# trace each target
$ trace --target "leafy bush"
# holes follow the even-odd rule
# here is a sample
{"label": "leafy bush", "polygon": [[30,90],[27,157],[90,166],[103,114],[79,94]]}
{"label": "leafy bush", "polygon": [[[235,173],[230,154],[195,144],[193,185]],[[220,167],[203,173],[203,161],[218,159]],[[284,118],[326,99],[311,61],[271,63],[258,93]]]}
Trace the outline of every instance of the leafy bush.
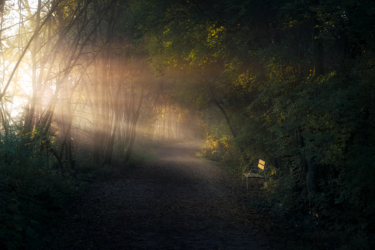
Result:
{"label": "leafy bush", "polygon": [[40,249],[44,246],[49,244],[51,240],[46,237],[46,229],[57,212],[74,193],[83,189],[83,183],[76,180],[71,176],[64,176],[57,170],[52,167],[53,159],[46,153],[40,153],[39,148],[41,144],[32,140],[31,136],[24,136],[17,131],[13,131],[6,137],[2,137],[0,143],[0,249]]}

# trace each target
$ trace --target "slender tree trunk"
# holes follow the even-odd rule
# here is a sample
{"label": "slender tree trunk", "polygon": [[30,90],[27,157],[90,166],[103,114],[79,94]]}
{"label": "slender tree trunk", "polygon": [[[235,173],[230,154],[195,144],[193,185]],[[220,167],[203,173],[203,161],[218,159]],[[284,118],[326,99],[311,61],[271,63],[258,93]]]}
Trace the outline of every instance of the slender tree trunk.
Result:
{"label": "slender tree trunk", "polygon": [[[319,37],[319,28],[315,27],[314,26],[312,34],[313,46],[313,57],[315,72],[315,77],[318,77],[324,75],[324,50],[323,45],[322,38]],[[318,22],[315,20],[314,22],[317,27],[318,23]]]}
{"label": "slender tree trunk", "polygon": [[171,109],[170,105],[171,106],[169,102],[168,108],[168,112],[169,110],[168,115],[168,140],[171,140],[172,138],[172,130],[171,115]]}
{"label": "slender tree trunk", "polygon": [[2,42],[2,34],[4,18],[5,2],[7,0],[0,0],[0,16],[1,14],[0,21],[0,50],[1,54],[3,51],[2,44],[1,40]]}
{"label": "slender tree trunk", "polygon": [[215,104],[219,109],[222,113],[232,134],[233,138],[236,138],[237,136],[237,134],[231,123],[231,122],[225,110],[221,105],[218,100],[217,100],[213,90],[211,89],[210,89],[212,94],[213,100],[213,101]]}
{"label": "slender tree trunk", "polygon": [[136,137],[136,131],[134,130],[132,134],[131,135],[131,136],[128,147],[126,150],[124,160],[124,164],[127,163],[130,158],[133,146],[134,146],[134,142]]}
{"label": "slender tree trunk", "polygon": [[131,126],[132,126],[129,144],[127,149],[126,150],[124,159],[124,163],[126,163],[130,158],[130,157],[134,143],[136,136],[136,128],[138,119],[140,112],[141,107],[143,103],[143,90],[139,100],[138,105],[137,107],[133,107],[138,109],[134,110],[133,111],[133,115],[132,122]]}
{"label": "slender tree trunk", "polygon": [[314,164],[313,159],[308,159],[307,162],[308,169],[306,177],[306,181],[309,193],[315,193],[317,190],[317,167],[315,163]]}
{"label": "slender tree trunk", "polygon": [[104,159],[102,165],[110,165],[112,161],[112,159],[114,143],[117,131],[118,121],[118,114],[116,114],[116,118],[115,119],[113,131],[108,140],[105,150],[104,155]]}
{"label": "slender tree trunk", "polygon": [[75,161],[73,158],[73,152],[72,139],[73,141],[72,134],[72,128],[71,130],[73,119],[73,115],[71,109],[71,104],[72,106],[71,100],[71,96],[67,101],[68,116],[67,118],[69,122],[68,126],[67,135],[66,148],[67,154],[67,158],[71,168],[74,172],[75,166]]}
{"label": "slender tree trunk", "polygon": [[112,110],[114,111],[115,119],[113,131],[108,140],[107,147],[106,145],[104,156],[103,166],[107,164],[111,164],[112,160],[113,150],[115,140],[118,128],[119,118],[119,106],[121,90],[121,84],[119,84],[114,100],[112,102]]}
{"label": "slender tree trunk", "polygon": [[36,14],[35,31],[35,35],[33,47],[31,51],[32,63],[32,89],[33,91],[29,110],[26,118],[25,119],[25,125],[24,132],[27,133],[31,132],[33,128],[33,121],[35,110],[37,98],[37,91],[38,93],[37,84],[37,58],[39,39],[39,30],[40,20],[41,4],[41,0],[38,0],[38,5]]}
{"label": "slender tree trunk", "polygon": [[[321,38],[319,36],[319,24],[316,18],[314,18],[314,24],[312,36],[313,44],[313,55],[315,71],[315,78],[319,77],[323,75],[324,75],[324,64],[323,66],[324,58],[323,43]],[[317,167],[313,159],[313,157],[308,156],[306,159],[307,165],[307,169],[306,182],[309,193],[315,193],[317,190]]]}
{"label": "slender tree trunk", "polygon": [[100,105],[99,94],[101,90],[100,85],[98,78],[98,63],[96,59],[95,62],[93,66],[94,70],[94,86],[94,90],[93,107],[92,112],[94,124],[93,125],[93,148],[93,159],[94,163],[99,164],[100,164],[100,153],[101,129],[100,110]]}

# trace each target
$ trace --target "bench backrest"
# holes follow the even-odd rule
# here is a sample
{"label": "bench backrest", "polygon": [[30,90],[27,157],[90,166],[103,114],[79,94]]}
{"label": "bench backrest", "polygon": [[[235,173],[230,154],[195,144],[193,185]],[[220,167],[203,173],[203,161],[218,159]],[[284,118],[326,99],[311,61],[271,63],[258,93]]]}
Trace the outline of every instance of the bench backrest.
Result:
{"label": "bench backrest", "polygon": [[258,167],[263,170],[265,169],[265,161],[264,161],[260,159],[259,160]]}

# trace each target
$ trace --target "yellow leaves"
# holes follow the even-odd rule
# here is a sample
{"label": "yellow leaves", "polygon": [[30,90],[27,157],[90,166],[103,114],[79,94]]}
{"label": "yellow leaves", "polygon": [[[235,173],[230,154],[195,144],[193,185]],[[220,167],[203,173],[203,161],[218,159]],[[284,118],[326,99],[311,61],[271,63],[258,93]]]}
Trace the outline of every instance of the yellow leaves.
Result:
{"label": "yellow leaves", "polygon": [[163,43],[163,47],[166,48],[170,47],[172,44],[172,42],[170,41],[164,41]]}
{"label": "yellow leaves", "polygon": [[289,22],[289,27],[292,27],[298,24],[297,20],[294,20]]}
{"label": "yellow leaves", "polygon": [[207,28],[208,33],[207,42],[210,48],[211,48],[215,45],[219,44],[221,41],[223,37],[222,33],[226,30],[225,29],[223,26],[216,28],[215,29],[215,25],[213,25]]}
{"label": "yellow leaves", "polygon": [[234,83],[236,86],[240,86],[244,87],[248,85],[248,83],[255,81],[254,76],[253,76],[248,72],[250,71],[247,71],[243,73],[238,75],[236,81],[235,79]]}
{"label": "yellow leaves", "polygon": [[194,60],[195,56],[196,56],[196,52],[193,50],[191,51],[190,52],[190,53],[188,57],[188,60]]}
{"label": "yellow leaves", "polygon": [[208,35],[208,39],[216,37],[214,38],[218,38],[219,32],[225,31],[225,28],[222,26],[218,28],[215,28],[215,25],[212,26],[208,28],[209,33]]}

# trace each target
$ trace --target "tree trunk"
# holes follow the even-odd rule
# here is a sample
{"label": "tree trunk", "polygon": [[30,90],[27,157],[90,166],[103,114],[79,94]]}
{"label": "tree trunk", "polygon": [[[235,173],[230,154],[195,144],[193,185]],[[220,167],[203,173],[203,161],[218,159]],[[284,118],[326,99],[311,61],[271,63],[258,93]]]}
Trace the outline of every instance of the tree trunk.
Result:
{"label": "tree trunk", "polygon": [[[322,38],[319,37],[319,25],[318,21],[316,17],[314,17],[313,24],[314,24],[312,37],[313,43],[313,55],[315,71],[315,78],[319,77],[324,75],[324,64],[323,66],[324,56],[323,45]],[[313,160],[313,157],[307,157],[306,159],[307,165],[307,169],[306,182],[309,193],[309,194],[314,193],[317,191],[317,167]]]}
{"label": "tree trunk", "polygon": [[[315,73],[315,77],[318,77],[324,75],[324,52],[323,43],[321,38],[319,38],[319,28],[315,27],[313,29],[312,39],[313,41],[313,57]],[[317,27],[318,23],[318,22],[315,20],[314,22]]]}
{"label": "tree trunk", "polygon": [[315,163],[314,165],[313,159],[308,159],[307,162],[308,170],[306,178],[307,184],[308,189],[309,193],[315,193],[317,190],[317,168]]}
{"label": "tree trunk", "polygon": [[115,122],[113,131],[109,139],[108,140],[105,150],[103,164],[102,162],[102,166],[106,165],[110,165],[112,161],[112,159],[114,143],[116,135],[118,122],[118,115],[116,115],[116,120]]}
{"label": "tree trunk", "polygon": [[109,137],[107,145],[105,149],[104,160],[102,165],[111,164],[112,160],[113,151],[114,143],[118,129],[117,129],[119,121],[119,107],[121,88],[121,84],[119,84],[119,86],[117,90],[116,96],[114,101],[112,101],[112,110],[114,110],[115,115],[115,119],[113,131],[110,137]]}
{"label": "tree trunk", "polygon": [[35,35],[33,48],[31,52],[32,60],[32,87],[33,91],[30,106],[30,108],[26,118],[25,119],[25,123],[24,132],[27,133],[31,132],[33,129],[33,121],[35,110],[37,98],[38,89],[37,82],[37,58],[39,39],[39,28],[40,20],[41,4],[41,0],[38,0],[38,5],[36,15],[35,31],[34,35],[34,37]]}
{"label": "tree trunk", "polygon": [[213,100],[216,106],[217,106],[224,116],[227,123],[234,139],[235,138],[237,137],[237,134],[231,123],[229,118],[225,110],[220,104],[216,98],[215,94],[214,94],[213,90],[211,90],[213,98]]}

